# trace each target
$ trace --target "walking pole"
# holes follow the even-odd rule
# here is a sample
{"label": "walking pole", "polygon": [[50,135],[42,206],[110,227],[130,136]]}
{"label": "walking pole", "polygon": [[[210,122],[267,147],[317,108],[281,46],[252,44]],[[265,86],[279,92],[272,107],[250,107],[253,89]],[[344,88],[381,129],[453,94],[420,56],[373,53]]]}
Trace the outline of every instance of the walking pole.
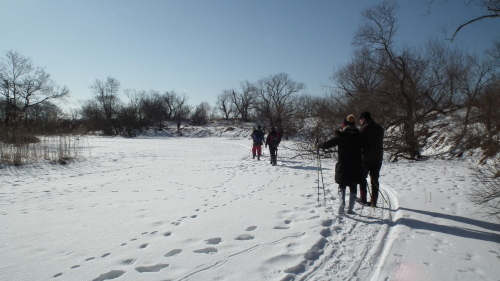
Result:
{"label": "walking pole", "polygon": [[319,205],[320,197],[320,177],[319,160],[319,151],[317,148],[316,152],[317,156],[316,158],[317,168],[317,199]]}
{"label": "walking pole", "polygon": [[[318,156],[317,154],[318,158],[319,168],[319,172],[321,175],[322,186],[324,198],[325,201],[326,199],[324,179],[322,171],[322,169],[321,160],[320,155],[318,150]],[[319,185],[319,181],[318,179],[318,183]]]}
{"label": "walking pole", "polygon": [[318,194],[318,201],[319,203],[320,191],[320,174],[321,176],[322,188],[323,190],[324,200],[326,200],[325,188],[324,184],[324,180],[322,172],[321,162],[319,150],[317,147],[318,140],[316,140],[315,145],[316,152],[317,156],[317,171],[318,177],[317,182],[318,180],[318,186],[317,190]]}

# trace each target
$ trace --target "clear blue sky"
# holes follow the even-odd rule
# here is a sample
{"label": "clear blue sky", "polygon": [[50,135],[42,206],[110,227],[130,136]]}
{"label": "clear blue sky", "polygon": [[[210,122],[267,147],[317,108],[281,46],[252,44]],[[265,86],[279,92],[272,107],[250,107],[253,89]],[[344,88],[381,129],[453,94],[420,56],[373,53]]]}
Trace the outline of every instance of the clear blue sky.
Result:
{"label": "clear blue sky", "polygon": [[[353,50],[351,41],[361,19],[361,11],[382,1],[353,0],[119,0],[0,0],[0,54],[3,60],[8,50],[17,51],[24,56],[32,58],[35,65],[45,67],[57,84],[69,86],[71,97],[65,108],[78,108],[78,102],[93,98],[89,87],[96,79],[105,80],[107,76],[112,76],[121,82],[120,99],[127,101],[123,93],[124,89],[172,91],[189,96],[189,104],[196,105],[205,100],[215,106],[216,96],[225,89],[239,89],[241,81],[255,82],[261,78],[284,71],[295,81],[305,83],[307,94],[323,95],[335,68],[348,62]],[[449,35],[460,24],[484,12],[473,7],[465,7],[466,0],[434,1],[429,13],[425,0],[399,0],[398,18],[400,27],[398,44],[423,45],[430,37],[444,40],[445,36],[440,30],[447,26]],[[462,30],[453,44],[481,54],[491,46],[493,39],[500,37],[500,19],[488,19]]]}

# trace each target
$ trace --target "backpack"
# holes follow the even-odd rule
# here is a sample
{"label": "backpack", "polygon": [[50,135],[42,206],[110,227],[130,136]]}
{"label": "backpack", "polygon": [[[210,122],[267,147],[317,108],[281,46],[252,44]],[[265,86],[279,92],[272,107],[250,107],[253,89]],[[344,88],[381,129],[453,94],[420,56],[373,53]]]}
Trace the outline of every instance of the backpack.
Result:
{"label": "backpack", "polygon": [[259,130],[255,131],[254,132],[253,137],[253,141],[256,142],[260,142],[264,140],[264,133],[261,131],[257,131]]}
{"label": "backpack", "polygon": [[275,134],[271,134],[270,137],[270,141],[271,141],[270,145],[277,147],[279,145],[280,141],[280,137],[279,133],[276,132]]}

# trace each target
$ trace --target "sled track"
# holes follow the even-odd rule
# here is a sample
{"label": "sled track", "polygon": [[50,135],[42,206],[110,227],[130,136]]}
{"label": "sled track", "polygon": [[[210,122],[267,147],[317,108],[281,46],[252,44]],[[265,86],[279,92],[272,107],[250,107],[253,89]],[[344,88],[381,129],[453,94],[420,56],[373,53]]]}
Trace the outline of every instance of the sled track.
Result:
{"label": "sled track", "polygon": [[[394,214],[397,210],[399,205],[396,197],[390,188],[381,186],[381,192],[388,201],[386,204],[380,195],[379,208],[363,207],[356,206],[354,215],[341,215],[336,217],[333,223],[330,227],[332,235],[327,238],[328,242],[324,249],[324,253],[321,258],[308,268],[297,280],[326,280],[323,278],[328,277],[332,280],[377,280],[384,263],[391,248],[393,239],[388,239],[391,235],[391,231],[395,221]],[[329,202],[331,212],[336,213],[338,206],[338,200],[334,200]]]}

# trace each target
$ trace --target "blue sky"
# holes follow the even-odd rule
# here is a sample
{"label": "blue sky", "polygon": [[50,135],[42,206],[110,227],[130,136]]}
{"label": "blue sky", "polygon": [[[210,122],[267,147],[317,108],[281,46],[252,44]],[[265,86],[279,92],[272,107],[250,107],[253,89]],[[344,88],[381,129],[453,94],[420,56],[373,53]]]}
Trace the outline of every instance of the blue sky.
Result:
{"label": "blue sky", "polygon": [[[34,65],[45,67],[58,84],[67,86],[72,93],[66,108],[78,108],[78,102],[93,98],[89,87],[96,79],[105,80],[107,76],[112,76],[121,82],[120,99],[127,101],[122,91],[126,89],[168,91],[174,90],[189,97],[189,104],[196,105],[205,100],[215,106],[216,96],[225,89],[239,89],[241,80],[253,82],[270,75],[285,72],[295,81],[305,83],[307,94],[323,95],[335,68],[349,61],[353,48],[351,44],[353,34],[361,23],[361,11],[382,1],[341,0],[141,0],[0,0],[0,54],[3,59],[7,50],[13,50],[33,59]],[[465,7],[466,0],[434,1],[429,13],[425,0],[400,0],[398,13],[399,27],[398,44],[422,45],[430,38],[445,39],[442,28],[448,28],[450,35],[456,26],[483,12],[473,6]],[[489,19],[463,29],[453,44],[479,54],[491,46],[493,39],[500,38],[500,19]]]}

